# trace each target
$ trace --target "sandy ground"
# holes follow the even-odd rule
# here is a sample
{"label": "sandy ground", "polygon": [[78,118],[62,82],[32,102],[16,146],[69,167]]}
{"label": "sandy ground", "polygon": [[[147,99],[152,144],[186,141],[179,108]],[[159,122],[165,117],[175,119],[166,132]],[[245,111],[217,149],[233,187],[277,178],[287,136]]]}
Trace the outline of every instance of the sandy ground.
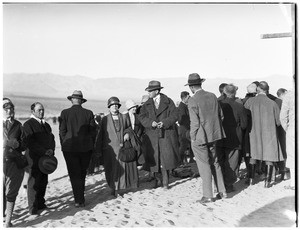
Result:
{"label": "sandy ground", "polygon": [[[275,184],[269,189],[263,188],[263,181],[257,179],[256,184],[250,187],[246,186],[243,179],[235,183],[236,191],[229,194],[229,198],[205,205],[195,202],[202,197],[202,178],[180,178],[170,176],[170,189],[166,191],[161,188],[153,189],[154,181],[148,182],[147,172],[140,170],[140,187],[135,191],[128,191],[124,194],[116,198],[110,195],[110,191],[106,183],[103,170],[86,178],[86,206],[82,208],[75,208],[72,190],[65,163],[60,147],[58,136],[58,125],[51,124],[56,140],[56,149],[55,153],[59,163],[56,171],[49,175],[49,181],[46,194],[46,203],[50,208],[42,212],[37,216],[29,216],[27,208],[26,190],[21,187],[16,203],[15,212],[12,223],[16,227],[106,227],[227,227],[290,227],[295,226],[296,215],[295,210],[295,191],[284,189],[284,185],[288,185],[289,181],[285,181]],[[188,165],[193,172],[197,172],[196,164],[192,163]],[[241,165],[242,173],[245,173],[244,165]]]}
{"label": "sandy ground", "polygon": [[[171,177],[170,189],[166,191],[161,188],[153,189],[154,181],[148,182],[145,170],[140,172],[140,188],[136,191],[130,191],[116,198],[112,197],[105,181],[104,172],[99,172],[86,178],[86,208],[75,208],[69,177],[65,175],[52,180],[48,184],[46,196],[46,204],[51,208],[44,211],[37,216],[29,216],[27,209],[26,190],[21,188],[16,204],[14,217],[12,222],[15,227],[173,227],[272,227],[290,227],[295,226],[295,191],[283,189],[290,181],[285,181],[275,184],[269,189],[263,188],[263,182],[258,179],[256,185],[249,187],[245,186],[244,179],[238,181],[235,185],[236,191],[229,194],[229,198],[204,205],[195,202],[202,197],[202,182],[201,177],[195,178],[185,178]],[[193,162],[189,167],[196,172],[196,166]]]}

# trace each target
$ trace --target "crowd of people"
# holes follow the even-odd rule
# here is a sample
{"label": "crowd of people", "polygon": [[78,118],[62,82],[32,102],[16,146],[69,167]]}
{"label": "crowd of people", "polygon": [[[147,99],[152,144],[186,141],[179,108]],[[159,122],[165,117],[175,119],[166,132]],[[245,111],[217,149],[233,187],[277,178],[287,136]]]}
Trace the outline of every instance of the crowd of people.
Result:
{"label": "crowd of people", "polygon": [[[276,97],[269,93],[269,84],[264,81],[249,84],[245,98],[236,98],[238,87],[230,83],[222,83],[219,88],[221,95],[217,98],[216,94],[203,90],[202,85],[205,79],[195,72],[188,76],[187,85],[193,95],[186,91],[180,93],[181,101],[177,107],[172,99],[161,92],[164,87],[156,80],[150,81],[146,89],[149,95],[143,95],[140,106],[132,100],[127,100],[125,104],[128,113],[120,113],[121,102],[117,96],[109,97],[107,104],[109,114],[95,114],[81,105],[87,101],[80,90],[76,90],[67,98],[73,106],[62,111],[59,118],[59,139],[66,164],[74,197],[74,207],[79,208],[85,207],[85,185],[86,175],[93,173],[96,167],[103,166],[107,184],[111,190],[111,195],[116,197],[124,191],[134,190],[139,187],[139,170],[149,171],[149,178],[155,180],[154,187],[161,187],[168,192],[170,175],[177,168],[192,161],[196,162],[203,185],[202,198],[195,201],[203,204],[227,198],[228,194],[236,190],[234,186],[240,176],[240,164],[245,161],[247,171],[245,183],[251,186],[257,182],[259,176],[264,175],[265,189],[274,185],[274,175],[278,172],[281,180],[289,179],[291,184],[285,188],[295,190],[295,95],[293,90],[279,89]],[[55,155],[55,139],[50,126],[44,119],[45,107],[38,101],[31,105],[31,117],[23,125],[15,119],[14,103],[8,98],[3,98],[3,168],[4,172],[3,187],[3,215],[6,227],[12,227],[11,221],[17,195],[22,183],[25,168],[28,163],[22,156],[26,155],[30,165],[27,188],[28,211],[30,215],[38,215],[40,211],[47,208],[45,197],[49,174],[53,172],[57,166]]]}

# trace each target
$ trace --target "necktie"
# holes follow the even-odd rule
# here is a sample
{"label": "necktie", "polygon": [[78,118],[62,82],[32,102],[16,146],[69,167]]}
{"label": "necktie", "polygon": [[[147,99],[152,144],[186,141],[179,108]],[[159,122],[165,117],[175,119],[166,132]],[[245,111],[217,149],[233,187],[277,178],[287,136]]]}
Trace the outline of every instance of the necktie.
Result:
{"label": "necktie", "polygon": [[8,120],[6,120],[6,124],[4,125],[6,125],[6,129],[9,130],[11,126],[11,122]]}
{"label": "necktie", "polygon": [[156,109],[158,109],[159,106],[158,99],[155,99],[154,101]]}

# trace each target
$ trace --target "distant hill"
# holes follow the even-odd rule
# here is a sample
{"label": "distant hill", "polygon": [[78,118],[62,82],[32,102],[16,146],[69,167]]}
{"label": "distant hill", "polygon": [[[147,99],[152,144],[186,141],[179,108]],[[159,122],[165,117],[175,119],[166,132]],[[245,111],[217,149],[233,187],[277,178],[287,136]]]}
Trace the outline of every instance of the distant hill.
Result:
{"label": "distant hill", "polygon": [[[139,103],[143,94],[148,94],[145,90],[150,80],[154,80],[156,78],[150,79],[122,78],[108,78],[92,79],[88,77],[76,75],[77,76],[65,76],[49,73],[38,73],[34,74],[18,73],[14,73],[12,74],[3,74],[3,91],[5,96],[13,95],[18,96],[43,97],[56,98],[65,98],[77,89],[82,91],[85,98],[90,99],[106,101],[110,96],[117,96],[123,102],[130,98]],[[268,82],[270,86],[270,92],[276,96],[276,92],[278,88],[282,88],[291,89],[293,85],[291,77],[280,75],[273,75],[265,78],[255,79],[237,79],[223,78],[207,79],[203,84],[203,88],[214,93],[219,96],[218,88],[220,84],[224,82],[229,83],[233,83],[239,87],[237,97],[243,97],[246,93],[246,87],[255,80],[264,80]],[[188,87],[184,86],[187,82],[187,77],[185,78],[164,78],[159,80],[164,88],[161,92],[172,98],[175,102],[180,100],[179,96],[181,91],[189,91]]]}

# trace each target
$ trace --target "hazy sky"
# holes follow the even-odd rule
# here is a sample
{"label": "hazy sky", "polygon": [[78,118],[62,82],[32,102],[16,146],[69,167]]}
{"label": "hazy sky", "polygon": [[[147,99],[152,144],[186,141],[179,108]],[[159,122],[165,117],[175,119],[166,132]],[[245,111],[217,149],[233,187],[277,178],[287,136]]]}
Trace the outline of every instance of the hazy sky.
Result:
{"label": "hazy sky", "polygon": [[3,49],[4,73],[24,72],[29,73],[44,73],[49,72],[64,75],[81,75],[93,78],[116,77],[150,78],[155,79],[170,77],[187,77],[189,73],[197,72],[206,78],[226,77],[231,78],[258,78],[268,76],[273,74],[292,75],[292,38],[261,39],[261,34],[268,33],[291,32],[291,5],[266,4],[127,4],[23,4],[3,4]]}

